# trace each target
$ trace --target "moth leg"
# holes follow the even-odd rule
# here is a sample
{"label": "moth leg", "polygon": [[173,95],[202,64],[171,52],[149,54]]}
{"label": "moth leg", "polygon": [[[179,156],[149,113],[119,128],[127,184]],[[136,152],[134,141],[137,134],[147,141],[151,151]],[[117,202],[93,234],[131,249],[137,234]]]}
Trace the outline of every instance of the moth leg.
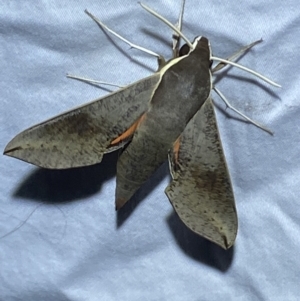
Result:
{"label": "moth leg", "polygon": [[193,45],[181,31],[175,26],[161,15],[153,10],[151,8],[140,2],[139,3],[144,9],[157,18],[167,25],[181,37],[186,43],[190,48],[191,49],[195,48],[194,47]]}
{"label": "moth leg", "polygon": [[107,85],[116,87],[120,88],[124,88],[125,86],[118,85],[116,84],[103,81],[94,80],[89,78],[82,77],[70,74],[67,74],[66,77],[69,78],[81,81],[89,84],[100,85]]}
{"label": "moth leg", "polygon": [[210,59],[212,60],[216,60],[220,62],[234,66],[251,74],[272,85],[277,87],[281,87],[280,85],[259,73],[251,69],[244,66],[228,60],[213,56],[211,56]]}
{"label": "moth leg", "polygon": [[85,9],[85,13],[93,19],[102,29],[107,31],[114,35],[120,39],[131,47],[139,50],[154,56],[158,58],[160,60],[164,60],[164,58],[160,55],[152,51],[145,48],[132,43],[128,40],[123,37],[108,27],[101,21],[89,12],[86,10]]}
{"label": "moth leg", "polygon": [[[175,30],[172,36],[173,46],[173,58],[178,57],[179,55],[180,40],[180,36]],[[182,29],[182,23],[184,10],[185,0],[182,0],[181,10],[179,16],[178,20],[175,25],[175,26],[180,32]]]}
{"label": "moth leg", "polygon": [[267,132],[272,135],[273,135],[273,132],[264,126],[253,120],[248,117],[244,114],[239,111],[231,105],[222,93],[215,87],[212,88],[215,90],[215,91],[225,103],[227,106],[228,107],[235,112],[254,125],[259,128]]}
{"label": "moth leg", "polygon": [[[242,48],[236,52],[232,55],[227,58],[225,60],[232,61],[239,57],[249,50],[250,49],[256,45],[262,42],[264,40],[260,39]],[[212,70],[212,73],[214,73],[220,70],[227,65],[227,64],[223,62],[219,62]]]}

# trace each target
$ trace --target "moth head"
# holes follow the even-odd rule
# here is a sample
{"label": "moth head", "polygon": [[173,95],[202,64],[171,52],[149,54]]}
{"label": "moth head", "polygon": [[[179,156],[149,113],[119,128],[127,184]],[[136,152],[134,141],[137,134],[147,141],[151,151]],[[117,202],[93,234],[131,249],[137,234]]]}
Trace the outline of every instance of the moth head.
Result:
{"label": "moth head", "polygon": [[195,49],[199,50],[204,53],[207,53],[209,60],[209,67],[211,67],[213,63],[214,62],[210,59],[212,55],[211,52],[211,48],[209,40],[206,37],[202,36],[198,36],[197,38],[196,36],[192,44],[193,46],[193,50],[192,48],[191,52],[195,50]]}
{"label": "moth head", "polygon": [[181,47],[179,51],[179,57],[186,55],[187,55],[189,54],[191,49],[190,48],[187,44],[185,44],[182,46]]}
{"label": "moth head", "polygon": [[[209,40],[206,37],[200,36],[197,37],[196,36],[192,44],[193,45],[193,49],[192,49],[187,45],[189,44],[185,44],[180,48],[179,52],[179,56],[182,56],[187,55],[197,48],[203,48],[203,50],[207,50],[207,48],[209,52],[209,56],[211,56],[211,49]],[[210,60],[210,68],[211,66],[213,62],[214,61]]]}

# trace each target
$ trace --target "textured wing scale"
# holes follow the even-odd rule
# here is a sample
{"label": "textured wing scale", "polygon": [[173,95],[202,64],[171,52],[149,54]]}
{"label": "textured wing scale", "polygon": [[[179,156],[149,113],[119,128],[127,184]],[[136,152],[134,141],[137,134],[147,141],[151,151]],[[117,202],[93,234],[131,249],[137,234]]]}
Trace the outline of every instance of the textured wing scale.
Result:
{"label": "textured wing scale", "polygon": [[214,111],[211,99],[208,99],[202,107],[188,124],[180,138],[179,150],[170,153],[169,158],[173,180],[165,191],[169,199],[180,218],[192,231],[208,239],[226,249],[233,245],[237,232],[237,216],[235,206],[234,197],[222,147],[219,137]]}
{"label": "textured wing scale", "polygon": [[111,142],[117,138],[135,123],[148,108],[149,102],[160,80],[160,73],[155,74],[99,99],[62,114],[32,127],[22,132],[10,141],[6,147],[4,152],[5,154],[45,168],[60,169],[90,165],[101,162],[104,153],[114,150],[121,146],[130,139],[130,137],[125,141],[121,141],[116,145],[111,146]]}

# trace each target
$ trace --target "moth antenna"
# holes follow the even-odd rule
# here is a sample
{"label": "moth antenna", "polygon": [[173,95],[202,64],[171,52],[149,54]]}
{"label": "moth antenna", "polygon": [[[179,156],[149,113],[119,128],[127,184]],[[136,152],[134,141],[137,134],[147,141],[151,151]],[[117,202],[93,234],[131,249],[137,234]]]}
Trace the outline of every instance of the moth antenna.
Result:
{"label": "moth antenna", "polygon": [[[244,54],[247,51],[256,45],[262,42],[264,40],[260,39],[242,48],[236,52],[232,55],[226,58],[226,60],[231,61],[232,61]],[[212,69],[212,73],[214,73],[220,70],[226,66],[228,64],[221,62],[220,62]]]}
{"label": "moth antenna", "polygon": [[228,107],[235,112],[254,125],[259,128],[263,130],[272,135],[274,135],[274,133],[270,130],[264,126],[253,120],[248,117],[244,114],[239,111],[230,104],[226,98],[221,92],[220,90],[219,90],[215,87],[212,88],[215,90],[215,91],[225,103],[227,106]]}
{"label": "moth antenna", "polygon": [[[173,43],[173,57],[178,57],[179,52],[180,40],[180,35],[178,35],[175,31],[172,37]],[[186,0],[182,0],[181,9],[178,20],[175,25],[178,30],[181,31],[182,29],[182,23],[184,11],[185,1]]]}
{"label": "moth antenna", "polygon": [[89,10],[85,10],[85,13],[89,16],[103,29],[109,32],[117,37],[127,44],[132,48],[134,48],[149,54],[154,56],[158,58],[159,59],[163,59],[162,56],[152,51],[138,45],[132,43],[128,40],[123,37],[108,27],[101,21],[89,12],[87,11]]}
{"label": "moth antenna", "polygon": [[212,56],[211,56],[210,60],[215,60],[231,65],[241,69],[254,75],[258,77],[268,83],[272,85],[277,87],[281,87],[282,86],[278,84],[269,79],[268,78],[253,70],[241,65],[228,60]]}
{"label": "moth antenna", "polygon": [[70,74],[67,74],[66,77],[72,79],[78,80],[87,83],[92,84],[103,85],[107,85],[116,87],[120,88],[124,88],[124,86],[121,86],[113,83],[102,81],[95,80],[87,78],[74,75]]}
{"label": "moth antenna", "polygon": [[167,25],[177,33],[187,44],[190,48],[190,49],[194,49],[194,47],[193,45],[185,36],[179,29],[166,19],[156,12],[144,4],[140,2],[138,3],[147,11],[151,14],[158,18],[159,19]]}

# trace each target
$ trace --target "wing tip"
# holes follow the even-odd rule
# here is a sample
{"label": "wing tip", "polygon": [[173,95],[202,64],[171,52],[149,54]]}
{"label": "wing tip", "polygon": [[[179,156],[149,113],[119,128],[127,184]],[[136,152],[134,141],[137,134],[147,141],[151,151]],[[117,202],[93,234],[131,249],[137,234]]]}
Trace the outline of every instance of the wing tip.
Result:
{"label": "wing tip", "polygon": [[3,152],[3,155],[14,156],[13,154],[15,151],[22,150],[22,147],[18,141],[17,137],[21,135],[19,134],[16,136],[8,142]]}
{"label": "wing tip", "polygon": [[19,146],[15,147],[10,147],[9,143],[5,148],[3,152],[3,155],[11,156],[15,156],[13,154],[13,152],[20,150],[22,150],[22,147]]}
{"label": "wing tip", "polygon": [[123,207],[127,201],[125,198],[117,198],[115,202],[115,210],[117,211]]}
{"label": "wing tip", "polygon": [[224,239],[224,244],[222,245],[218,244],[225,250],[228,250],[234,245],[235,239],[231,240],[228,240],[225,236]]}
{"label": "wing tip", "polygon": [[213,242],[217,244],[225,250],[227,250],[231,248],[234,244],[237,236],[237,231],[232,231],[232,232],[225,234],[220,232],[220,239],[216,240],[210,240]]}

